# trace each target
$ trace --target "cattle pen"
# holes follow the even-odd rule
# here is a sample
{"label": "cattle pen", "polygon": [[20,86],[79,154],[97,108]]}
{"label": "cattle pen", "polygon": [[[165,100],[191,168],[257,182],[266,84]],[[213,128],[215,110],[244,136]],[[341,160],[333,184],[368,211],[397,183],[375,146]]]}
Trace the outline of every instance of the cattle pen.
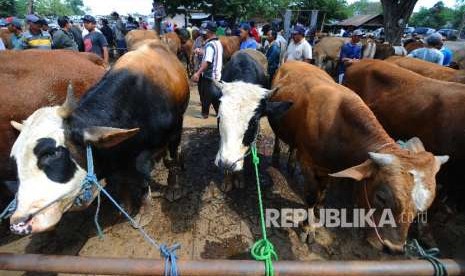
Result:
{"label": "cattle pen", "polygon": [[[62,256],[31,254],[19,255],[4,253],[0,253],[0,270],[4,270],[65,273],[93,274],[106,275],[164,275],[164,260],[110,258]],[[304,275],[308,276],[317,275],[368,275],[372,276],[377,275],[400,275],[404,276],[411,275],[434,275],[434,268],[427,260],[398,260],[394,261],[315,261],[311,262],[281,261],[275,262],[275,275],[282,275],[297,276]],[[244,260],[204,260],[200,261],[186,260],[179,260],[179,273],[184,276],[198,276],[221,275],[225,276],[242,275],[264,275],[264,265],[259,262]],[[441,261],[447,269],[447,275],[465,275],[465,260],[442,259]]]}

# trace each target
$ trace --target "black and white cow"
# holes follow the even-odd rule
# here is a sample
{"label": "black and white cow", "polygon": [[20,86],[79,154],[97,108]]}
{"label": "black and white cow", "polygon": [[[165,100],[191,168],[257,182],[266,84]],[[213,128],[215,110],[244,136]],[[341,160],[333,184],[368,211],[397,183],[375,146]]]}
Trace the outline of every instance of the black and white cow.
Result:
{"label": "black and white cow", "polygon": [[[13,232],[19,234],[27,234],[45,231],[57,224],[64,213],[71,208],[80,191],[81,182],[86,177],[86,145],[90,143],[93,147],[95,169],[98,177],[116,181],[123,175],[134,181],[134,186],[125,188],[133,192],[139,200],[148,190],[147,180],[150,178],[153,156],[161,157],[168,149],[173,166],[177,165],[177,150],[181,137],[183,117],[189,97],[189,90],[187,76],[181,63],[165,47],[146,44],[135,51],[125,54],[96,86],[91,89],[78,103],[74,100],[71,88],[64,105],[40,108],[21,124],[17,123],[12,124],[21,132],[11,151],[11,157],[16,161],[19,179],[18,202],[17,208],[10,221],[10,227]],[[167,72],[160,77],[159,72]],[[119,184],[109,182],[108,185]],[[170,167],[170,174],[174,171]]]}
{"label": "black and white cow", "polygon": [[288,102],[271,102],[267,100],[273,95],[275,90],[269,90],[264,88],[259,85],[239,81],[229,83],[223,82],[217,84],[222,91],[221,103],[218,116],[220,120],[219,125],[220,134],[221,138],[219,151],[216,156],[215,163],[218,167],[230,172],[238,172],[244,169],[244,158],[255,139],[259,130],[260,118],[267,116],[271,117],[277,120],[289,109],[292,103]]}
{"label": "black and white cow", "polygon": [[[247,51],[244,50],[236,52],[226,64],[222,70],[222,75],[221,80],[225,82],[242,81],[248,83],[256,84],[265,87],[269,85],[268,77],[263,65],[258,61],[257,56],[262,55],[266,62],[266,57],[261,53],[254,50],[256,53],[254,56]],[[212,104],[215,110],[218,111],[220,103],[219,101],[222,95],[221,90],[216,86],[214,81],[206,78],[201,85],[210,86],[205,90],[209,91]]]}

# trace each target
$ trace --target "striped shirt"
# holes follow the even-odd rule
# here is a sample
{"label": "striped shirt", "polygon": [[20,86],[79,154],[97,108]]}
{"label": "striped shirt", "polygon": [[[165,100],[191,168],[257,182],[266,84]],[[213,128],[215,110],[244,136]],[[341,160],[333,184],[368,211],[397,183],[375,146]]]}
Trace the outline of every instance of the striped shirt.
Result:
{"label": "striped shirt", "polygon": [[28,31],[23,34],[22,43],[23,41],[23,49],[36,49],[51,50],[52,40],[52,39],[49,33],[42,30],[39,34],[35,35]]}
{"label": "striped shirt", "polygon": [[216,37],[206,41],[205,48],[205,54],[202,62],[208,62],[208,67],[203,73],[203,77],[211,78],[218,81],[221,79],[221,75],[223,56],[223,48],[221,43]]}

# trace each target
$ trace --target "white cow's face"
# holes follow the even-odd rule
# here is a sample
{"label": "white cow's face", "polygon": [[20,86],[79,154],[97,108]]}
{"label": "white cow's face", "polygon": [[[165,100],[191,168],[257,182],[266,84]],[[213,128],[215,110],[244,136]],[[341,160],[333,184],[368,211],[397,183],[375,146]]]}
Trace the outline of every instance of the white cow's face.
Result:
{"label": "white cow's face", "polygon": [[81,183],[87,172],[74,161],[65,145],[65,136],[63,126],[63,118],[58,114],[59,107],[45,107],[36,111],[21,125],[14,126],[22,130],[12,149],[11,156],[16,162],[19,181],[17,209],[11,218],[11,230],[18,234],[27,234],[44,231],[54,226],[60,219],[63,213],[69,209],[79,192]]}
{"label": "white cow's face", "polygon": [[223,95],[220,100],[221,102],[218,115],[219,119],[219,129],[221,138],[219,150],[216,157],[215,164],[219,167],[231,172],[241,171],[243,168],[243,158],[257,134],[259,123],[261,117],[271,113],[278,115],[285,112],[290,107],[291,103],[285,102],[268,102],[271,91],[265,89],[258,85],[237,81],[239,82],[224,83],[219,84]]}

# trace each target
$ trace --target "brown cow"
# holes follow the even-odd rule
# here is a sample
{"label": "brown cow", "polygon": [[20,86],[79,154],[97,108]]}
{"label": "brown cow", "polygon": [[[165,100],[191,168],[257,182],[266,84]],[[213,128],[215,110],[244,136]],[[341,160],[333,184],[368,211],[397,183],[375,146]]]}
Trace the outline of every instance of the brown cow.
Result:
{"label": "brown cow", "polygon": [[126,34],[125,37],[126,42],[128,50],[128,51],[132,51],[133,50],[137,47],[136,44],[140,42],[145,40],[156,39],[160,39],[160,38],[155,30],[132,30]]}
{"label": "brown cow", "polygon": [[173,54],[178,55],[181,51],[181,40],[177,34],[173,32],[171,32],[160,36],[161,40],[166,44]]}
{"label": "brown cow", "polygon": [[357,195],[358,205],[365,208],[372,206],[377,209],[373,216],[379,222],[381,209],[391,210],[391,219],[397,228],[383,227],[378,229],[380,236],[379,241],[375,232],[370,230],[368,240],[376,247],[383,245],[394,251],[402,251],[410,223],[406,218],[414,217],[417,212],[427,210],[435,196],[435,175],[448,156],[437,157],[425,151],[419,139],[413,138],[407,144],[407,149],[403,149],[388,135],[370,110],[357,95],[347,88],[335,83],[330,76],[320,69],[307,63],[292,61],[284,64],[278,71],[273,82],[276,90],[270,91],[256,85],[239,81],[218,84],[223,93],[219,110],[221,143],[215,162],[220,167],[228,171],[239,172],[243,167],[243,160],[256,137],[259,118],[266,115],[276,135],[297,150],[298,159],[307,181],[304,195],[308,205],[313,206],[321,200],[324,184],[323,180],[327,180],[328,176],[352,178],[359,181],[363,180],[357,187]]}
{"label": "brown cow", "polygon": [[465,70],[457,70],[419,59],[415,58],[405,57],[389,57],[386,61],[390,62],[399,66],[403,68],[417,73],[423,76],[434,79],[453,82],[465,83]]}
{"label": "brown cow", "polygon": [[[382,209],[391,208],[398,228],[380,228],[379,232],[383,240],[377,239],[375,231],[370,231],[368,242],[377,247],[383,245],[394,251],[400,251],[406,240],[410,223],[402,219],[415,216],[417,212],[427,210],[435,196],[435,176],[443,162],[447,162],[447,157],[437,157],[426,151],[418,139],[413,139],[408,142],[407,149],[401,149],[386,132],[370,110],[357,95],[350,90],[334,82],[328,74],[314,66],[301,62],[290,62],[283,65],[278,72],[272,84],[279,90],[269,99],[273,102],[292,101],[293,105],[281,119],[268,115],[272,127],[278,137],[297,150],[297,157],[308,183],[306,187],[305,197],[310,207],[320,201],[325,187],[324,182],[316,180],[329,176],[351,178],[361,182],[356,196],[359,206]],[[378,221],[380,213],[374,213],[375,221]]]}
{"label": "brown cow", "polygon": [[463,189],[463,166],[465,159],[465,141],[462,137],[464,132],[463,123],[465,119],[465,112],[462,106],[465,101],[465,85],[457,83],[446,82],[424,77],[411,71],[401,68],[385,61],[367,60],[351,65],[348,69],[346,74],[347,86],[359,94],[372,110],[391,136],[397,139],[406,139],[413,136],[419,137],[427,149],[436,154],[446,154],[452,157],[442,172],[440,179],[445,188],[445,193],[450,197],[460,198],[462,194],[456,192]]}
{"label": "brown cow", "polygon": [[240,47],[240,38],[237,36],[220,36],[219,39],[223,47],[223,60],[228,61],[232,56],[235,52],[239,51]]}
{"label": "brown cow", "polygon": [[193,47],[194,41],[191,39],[187,39],[181,46],[181,53],[184,58],[185,58],[186,62],[186,66],[189,77],[190,76],[194,73],[193,62]]}
{"label": "brown cow", "polygon": [[345,43],[350,41],[350,38],[336,37],[323,37],[314,47],[313,52],[314,50],[314,55],[315,63],[318,67],[323,68],[325,67],[324,63],[327,61],[331,61],[334,67],[337,62],[340,55],[340,50]]}
{"label": "brown cow", "polygon": [[13,47],[11,43],[11,39],[10,38],[12,34],[7,28],[0,28],[0,38],[3,42],[4,44],[7,49],[12,49]]}
{"label": "brown cow", "polygon": [[414,50],[421,48],[425,46],[423,42],[415,39],[409,39],[404,42],[403,45],[408,54]]}

